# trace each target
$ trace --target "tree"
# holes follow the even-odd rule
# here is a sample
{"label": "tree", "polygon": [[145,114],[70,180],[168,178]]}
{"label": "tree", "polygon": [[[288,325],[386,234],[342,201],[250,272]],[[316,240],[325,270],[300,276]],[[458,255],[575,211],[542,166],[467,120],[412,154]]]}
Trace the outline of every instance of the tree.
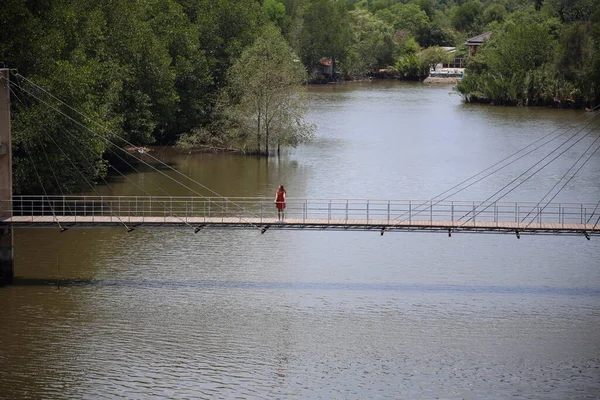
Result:
{"label": "tree", "polygon": [[245,50],[228,71],[227,99],[229,103],[228,113],[232,123],[231,127],[238,132],[238,136],[247,147],[250,140],[254,141],[254,149],[257,154],[269,155],[271,145],[276,145],[278,154],[282,145],[295,146],[311,138],[313,128],[304,122],[305,102],[301,85],[306,79],[306,71],[277,28],[268,24],[253,44]]}
{"label": "tree", "polygon": [[284,4],[277,0],[265,0],[263,4],[263,9],[270,21],[278,27],[279,27],[282,33],[287,31],[289,26],[290,20],[289,16],[286,13],[286,9]]}
{"label": "tree", "polygon": [[550,4],[558,13],[562,21],[568,23],[576,21],[589,21],[591,17],[596,11],[600,9],[600,0],[551,0]]}
{"label": "tree", "polygon": [[457,8],[454,15],[452,19],[452,23],[455,29],[465,32],[469,33],[473,33],[478,30],[479,26],[479,20],[481,13],[481,3],[476,0],[464,4]]}
{"label": "tree", "polygon": [[353,59],[349,59],[346,68],[352,75],[362,75],[371,71],[377,67],[382,67],[392,65],[396,45],[393,37],[394,33],[393,28],[374,16],[369,11],[362,9],[357,9],[350,12],[352,23],[353,42],[350,48],[350,53]]}
{"label": "tree", "polygon": [[443,63],[448,62],[451,56],[443,49],[439,47],[431,47],[422,51],[419,55],[419,72],[420,76],[424,77],[429,74],[430,67],[435,65],[439,63]]}
{"label": "tree", "polygon": [[303,61],[308,67],[310,71],[315,67],[321,58],[332,58],[335,72],[335,60],[344,59],[351,40],[351,35],[347,12],[341,2],[334,2],[331,0],[315,0],[307,9],[304,15],[304,23],[300,39],[301,52]]}

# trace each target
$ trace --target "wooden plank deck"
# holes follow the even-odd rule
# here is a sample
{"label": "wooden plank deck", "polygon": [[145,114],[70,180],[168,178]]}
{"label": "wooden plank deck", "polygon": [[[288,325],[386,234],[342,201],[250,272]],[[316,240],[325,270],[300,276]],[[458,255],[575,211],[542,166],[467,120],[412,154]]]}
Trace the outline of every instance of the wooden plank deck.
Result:
{"label": "wooden plank deck", "polygon": [[0,224],[16,227],[36,227],[64,225],[68,227],[87,226],[117,226],[125,224],[138,228],[146,226],[175,226],[232,227],[243,228],[244,226],[257,228],[268,227],[295,229],[317,228],[324,229],[338,229],[342,228],[399,230],[417,228],[424,230],[451,230],[455,232],[464,231],[517,231],[526,232],[545,231],[557,233],[564,232],[586,232],[590,234],[600,234],[600,225],[588,224],[545,222],[540,223],[512,222],[469,221],[465,222],[440,220],[377,220],[355,219],[316,219],[290,218],[281,223],[275,218],[211,217],[191,217],[159,216],[145,217],[123,216],[14,216],[0,219]]}

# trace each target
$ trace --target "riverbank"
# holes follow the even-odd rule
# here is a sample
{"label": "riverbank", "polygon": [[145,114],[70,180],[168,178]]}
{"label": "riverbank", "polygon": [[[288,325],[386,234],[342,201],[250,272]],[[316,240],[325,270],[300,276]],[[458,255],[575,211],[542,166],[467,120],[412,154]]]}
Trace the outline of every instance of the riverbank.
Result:
{"label": "riverbank", "polygon": [[459,83],[460,82],[462,78],[460,77],[434,77],[428,76],[423,82],[423,83],[430,84],[448,84],[455,85]]}

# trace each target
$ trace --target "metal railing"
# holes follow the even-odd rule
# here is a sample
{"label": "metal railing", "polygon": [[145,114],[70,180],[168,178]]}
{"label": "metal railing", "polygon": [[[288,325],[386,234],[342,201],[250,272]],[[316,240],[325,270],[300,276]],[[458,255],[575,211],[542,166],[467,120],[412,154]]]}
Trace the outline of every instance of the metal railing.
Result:
{"label": "metal railing", "polygon": [[[525,226],[531,223],[586,224],[596,225],[600,212],[598,205],[579,203],[492,202],[459,201],[342,199],[312,199],[288,198],[285,216],[287,220],[293,219],[300,223],[310,220],[318,220],[329,223],[351,223],[355,220],[384,223],[424,221],[452,221],[457,223],[472,224],[477,222],[514,223]],[[214,197],[118,196],[14,196],[12,200],[0,202],[1,215],[26,216],[53,216],[90,217],[110,216],[122,218],[133,217],[147,218],[154,217],[171,217],[184,221],[190,218],[237,218],[243,220],[261,221],[276,218],[277,212],[272,197],[235,197],[230,198]]]}

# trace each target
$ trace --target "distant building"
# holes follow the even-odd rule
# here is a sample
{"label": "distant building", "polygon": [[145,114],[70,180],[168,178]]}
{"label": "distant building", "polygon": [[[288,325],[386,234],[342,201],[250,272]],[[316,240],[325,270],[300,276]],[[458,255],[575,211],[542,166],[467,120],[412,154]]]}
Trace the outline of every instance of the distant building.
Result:
{"label": "distant building", "polygon": [[322,58],[319,62],[318,69],[321,74],[327,77],[331,77],[333,73],[333,60],[330,58]]}
{"label": "distant building", "polygon": [[483,44],[483,42],[491,37],[492,32],[487,32],[482,34],[481,34],[471,38],[466,41],[466,44],[468,48],[469,53],[469,57],[471,57],[475,55],[478,47]]}

